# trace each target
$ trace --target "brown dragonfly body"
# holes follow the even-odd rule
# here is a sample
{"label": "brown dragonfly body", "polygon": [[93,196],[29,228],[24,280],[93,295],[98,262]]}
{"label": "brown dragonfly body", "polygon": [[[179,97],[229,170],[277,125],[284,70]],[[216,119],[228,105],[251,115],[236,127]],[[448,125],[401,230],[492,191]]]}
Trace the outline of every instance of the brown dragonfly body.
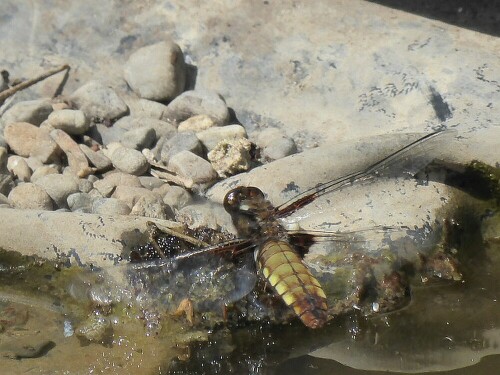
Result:
{"label": "brown dragonfly body", "polygon": [[229,191],[224,200],[224,207],[231,214],[234,224],[238,229],[239,235],[248,238],[253,238],[258,244],[255,254],[257,269],[274,291],[295,313],[307,327],[316,328],[322,327],[327,320],[327,309],[326,296],[319,283],[304,264],[300,255],[293,247],[286,231],[278,221],[272,218],[275,209],[258,188],[252,187],[239,187]]}

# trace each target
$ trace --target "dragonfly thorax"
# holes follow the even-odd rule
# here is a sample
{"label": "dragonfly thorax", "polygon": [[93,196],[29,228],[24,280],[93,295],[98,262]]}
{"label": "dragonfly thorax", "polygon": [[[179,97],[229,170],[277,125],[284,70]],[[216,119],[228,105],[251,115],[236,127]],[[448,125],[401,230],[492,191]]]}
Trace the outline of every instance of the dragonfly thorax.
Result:
{"label": "dragonfly thorax", "polygon": [[272,217],[275,210],[274,206],[265,198],[261,190],[255,187],[238,187],[228,192],[224,199],[224,208],[231,216],[234,224],[237,229],[240,236],[250,237],[251,236],[274,237],[280,237],[284,231],[283,227]]}

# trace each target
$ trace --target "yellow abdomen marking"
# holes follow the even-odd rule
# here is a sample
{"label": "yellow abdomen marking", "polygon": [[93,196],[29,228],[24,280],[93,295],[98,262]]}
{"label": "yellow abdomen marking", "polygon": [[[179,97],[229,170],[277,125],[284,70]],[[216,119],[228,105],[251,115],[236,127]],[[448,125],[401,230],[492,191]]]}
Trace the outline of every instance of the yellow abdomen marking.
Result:
{"label": "yellow abdomen marking", "polygon": [[257,258],[257,264],[263,275],[275,291],[303,322],[307,326],[311,328],[317,328],[322,326],[327,320],[327,311],[326,296],[317,279],[313,276],[305,265],[300,257],[287,242],[274,240],[269,240],[263,244],[258,253]]}

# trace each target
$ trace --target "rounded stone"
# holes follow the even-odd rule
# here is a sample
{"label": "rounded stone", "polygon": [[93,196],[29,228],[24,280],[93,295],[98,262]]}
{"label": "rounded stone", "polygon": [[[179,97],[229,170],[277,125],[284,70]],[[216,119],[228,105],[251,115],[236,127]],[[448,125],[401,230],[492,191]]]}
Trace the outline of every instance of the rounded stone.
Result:
{"label": "rounded stone", "polygon": [[187,150],[199,156],[203,155],[202,154],[202,146],[195,133],[191,132],[183,132],[177,134],[171,138],[164,141],[160,154],[160,158],[162,162],[167,163],[170,158],[181,151]]}
{"label": "rounded stone", "polygon": [[59,174],[59,172],[57,168],[53,166],[49,165],[43,165],[39,167],[33,172],[33,173],[31,177],[31,182],[35,182],[40,178],[47,175],[52,174]]}
{"label": "rounded stone", "polygon": [[125,79],[132,89],[142,98],[159,101],[166,101],[171,100],[181,93],[185,89],[186,75],[186,71],[183,53],[180,47],[171,41],[164,41],[159,43],[141,48],[132,54],[129,58],[124,67],[124,75]]}
{"label": "rounded stone", "polygon": [[141,175],[147,171],[149,167],[149,163],[145,157],[142,153],[134,149],[123,147],[118,147],[111,155],[111,160],[114,166],[119,170],[126,173],[138,176]]}
{"label": "rounded stone", "polygon": [[83,111],[79,110],[65,109],[61,109],[63,110],[58,110],[51,113],[48,118],[48,124],[55,128],[60,129],[71,135],[79,135],[83,134],[88,130],[90,126],[90,122]]}
{"label": "rounded stone", "polygon": [[82,110],[88,118],[113,120],[128,114],[128,108],[126,104],[113,89],[105,85],[99,81],[90,81],[75,91],[70,97],[70,99],[78,109]]}
{"label": "rounded stone", "polygon": [[216,92],[209,90],[191,90],[183,93],[170,102],[167,107],[168,111],[165,116],[173,121],[180,122],[197,115],[207,115],[213,120],[216,125],[223,125],[227,124],[229,117],[229,112],[225,100]]}
{"label": "rounded stone", "polygon": [[125,147],[132,148],[138,150],[151,147],[155,143],[156,139],[156,133],[154,129],[149,126],[139,128],[130,130],[124,133],[120,138],[119,142]]}
{"label": "rounded stone", "polygon": [[52,160],[57,160],[61,151],[59,147],[51,137],[49,131],[25,122],[15,122],[7,125],[4,130],[5,140],[9,146],[17,155],[27,157],[32,156],[38,158],[42,163],[46,163]]}
{"label": "rounded stone", "polygon": [[76,178],[67,175],[57,174],[49,174],[44,176],[37,179],[35,184],[43,188],[56,204],[58,208],[67,208],[67,197],[71,194],[79,191],[78,183]]}
{"label": "rounded stone", "polygon": [[98,214],[113,215],[128,215],[131,210],[129,206],[125,203],[117,199],[113,198],[99,198],[94,201],[92,205],[92,213]]}
{"label": "rounded stone", "polygon": [[49,115],[53,110],[52,105],[49,99],[40,99],[36,100],[24,101],[15,104],[4,113],[1,118],[1,122],[4,126],[14,122],[26,122],[37,126],[47,119]]}
{"label": "rounded stone", "polygon": [[208,161],[188,151],[181,151],[175,155],[169,160],[168,169],[176,174],[183,182],[185,187],[190,188],[196,188],[202,185],[206,185],[214,182],[217,177],[217,174]]}
{"label": "rounded stone", "polygon": [[74,212],[75,211],[88,213],[92,212],[92,206],[93,200],[92,196],[87,193],[79,192],[68,195],[67,203],[70,210]]}
{"label": "rounded stone", "polygon": [[43,188],[32,183],[25,183],[19,185],[13,189],[8,196],[8,198],[13,206],[20,209],[30,209],[53,210],[54,208],[53,202],[51,198]]}
{"label": "rounded stone", "polygon": [[149,217],[159,219],[172,219],[174,216],[171,208],[164,203],[160,197],[142,196],[137,201],[133,207],[131,211],[131,215]]}
{"label": "rounded stone", "polygon": [[19,180],[25,182],[29,182],[32,175],[32,170],[28,165],[25,159],[19,156],[15,155],[11,155],[8,159],[7,164],[7,168],[9,172]]}

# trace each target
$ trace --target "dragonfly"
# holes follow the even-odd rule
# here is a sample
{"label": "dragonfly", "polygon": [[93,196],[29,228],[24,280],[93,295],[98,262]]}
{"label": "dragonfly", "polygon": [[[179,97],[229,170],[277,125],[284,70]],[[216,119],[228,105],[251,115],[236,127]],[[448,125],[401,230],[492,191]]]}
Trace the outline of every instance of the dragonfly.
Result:
{"label": "dragonfly", "polygon": [[[308,328],[315,329],[324,326],[328,319],[328,306],[326,294],[321,284],[313,274],[303,258],[314,243],[329,241],[345,241],[353,237],[354,233],[297,229],[287,229],[283,223],[284,219],[300,210],[318,198],[355,185],[371,183],[382,177],[400,177],[405,174],[412,176],[431,162],[436,154],[433,150],[440,147],[451,137],[455,135],[454,131],[445,130],[427,134],[365,168],[319,184],[274,207],[259,188],[252,186],[238,186],[227,192],[222,205],[230,215],[237,232],[237,238],[227,240],[212,246],[203,245],[172,257],[163,254],[161,262],[172,261],[179,262],[205,255],[228,254],[234,259],[253,253],[256,273],[274,293],[302,322]],[[234,285],[251,285],[251,288],[235,288],[231,293],[231,299],[241,298],[252,289],[256,278],[252,278],[252,270],[245,268],[238,270],[246,282],[235,281]],[[395,229],[387,227],[385,230]]]}

